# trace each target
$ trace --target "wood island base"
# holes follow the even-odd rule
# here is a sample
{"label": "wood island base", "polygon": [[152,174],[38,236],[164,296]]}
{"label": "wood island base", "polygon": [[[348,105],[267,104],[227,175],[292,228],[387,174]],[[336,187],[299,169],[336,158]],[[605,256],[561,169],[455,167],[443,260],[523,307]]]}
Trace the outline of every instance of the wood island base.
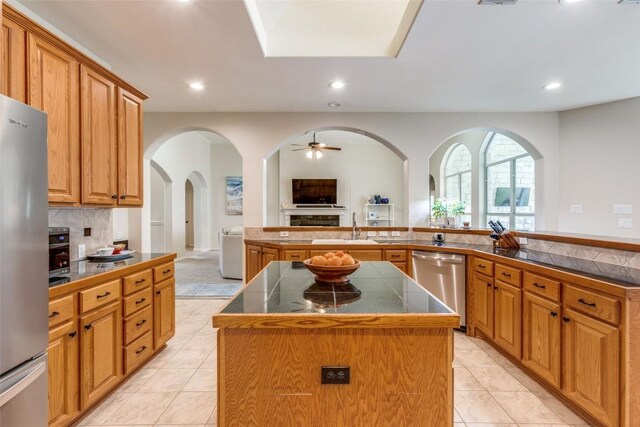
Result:
{"label": "wood island base", "polygon": [[[453,333],[451,328],[350,328],[300,329],[228,328],[220,327],[218,334],[218,427],[241,426],[412,426],[453,426]],[[350,366],[350,384],[321,384],[321,366]]]}

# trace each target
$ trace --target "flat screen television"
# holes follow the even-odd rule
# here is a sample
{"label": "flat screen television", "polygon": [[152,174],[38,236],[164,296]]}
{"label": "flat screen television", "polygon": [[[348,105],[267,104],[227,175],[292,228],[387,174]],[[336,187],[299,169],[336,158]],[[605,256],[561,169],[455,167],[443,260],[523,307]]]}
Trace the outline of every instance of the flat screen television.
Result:
{"label": "flat screen television", "polygon": [[337,179],[292,179],[292,186],[293,204],[337,204]]}
{"label": "flat screen television", "polygon": [[[506,207],[510,206],[511,202],[511,189],[508,187],[497,187],[496,189],[495,202],[494,206],[499,207]],[[528,206],[530,197],[530,187],[516,187],[515,197],[516,201],[515,206]]]}

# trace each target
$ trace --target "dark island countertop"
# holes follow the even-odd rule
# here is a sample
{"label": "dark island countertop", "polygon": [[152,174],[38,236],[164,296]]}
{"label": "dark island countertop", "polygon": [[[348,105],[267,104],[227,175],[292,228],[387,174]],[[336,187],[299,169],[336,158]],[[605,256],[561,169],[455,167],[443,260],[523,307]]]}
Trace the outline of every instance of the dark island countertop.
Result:
{"label": "dark island countertop", "polygon": [[[490,245],[448,242],[442,243],[434,243],[428,240],[390,240],[376,239],[377,243],[351,244],[341,246],[336,244],[313,244],[319,249],[340,247],[344,249],[400,249],[436,251],[441,250],[447,252],[481,256],[485,254],[494,257],[501,257],[529,264],[552,268],[564,272],[574,274],[626,288],[640,288],[640,269],[606,263],[563,255],[525,249],[515,250],[495,249]],[[298,249],[307,248],[312,244],[311,240],[260,240],[250,241],[246,242],[255,242],[276,248],[289,249]]]}
{"label": "dark island countertop", "polygon": [[361,267],[350,277],[350,282],[342,285],[320,285],[315,282],[314,275],[299,262],[280,261],[271,263],[264,269],[218,314],[213,317],[213,327],[250,328],[334,328],[355,327],[359,328],[422,327],[459,327],[459,316],[417,283],[386,261],[363,262]]}
{"label": "dark island countertop", "polygon": [[49,292],[50,296],[68,292],[72,287],[76,288],[91,284],[100,281],[107,280],[120,275],[127,269],[134,271],[140,269],[148,268],[149,264],[161,264],[165,262],[172,262],[176,257],[176,253],[132,253],[128,258],[112,262],[101,262],[89,260],[72,261],[70,264],[70,273],[58,275],[55,277],[62,279],[49,285]]}

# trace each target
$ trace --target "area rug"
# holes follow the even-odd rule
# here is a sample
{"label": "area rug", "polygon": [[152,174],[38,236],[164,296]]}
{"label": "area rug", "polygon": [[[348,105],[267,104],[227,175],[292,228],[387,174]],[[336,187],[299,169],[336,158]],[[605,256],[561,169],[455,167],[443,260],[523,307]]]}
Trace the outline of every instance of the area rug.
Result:
{"label": "area rug", "polygon": [[219,299],[228,299],[234,296],[241,288],[243,284],[188,284],[176,283],[176,299],[200,299],[204,298]]}

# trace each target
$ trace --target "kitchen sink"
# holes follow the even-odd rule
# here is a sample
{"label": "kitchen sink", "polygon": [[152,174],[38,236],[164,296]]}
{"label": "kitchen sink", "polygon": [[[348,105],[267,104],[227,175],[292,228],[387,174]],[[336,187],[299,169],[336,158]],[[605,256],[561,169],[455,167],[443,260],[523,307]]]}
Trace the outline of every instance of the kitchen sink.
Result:
{"label": "kitchen sink", "polygon": [[351,245],[356,244],[377,244],[378,242],[371,240],[358,240],[338,239],[316,239],[312,240],[312,244],[333,244],[338,245],[343,244],[347,244]]}

